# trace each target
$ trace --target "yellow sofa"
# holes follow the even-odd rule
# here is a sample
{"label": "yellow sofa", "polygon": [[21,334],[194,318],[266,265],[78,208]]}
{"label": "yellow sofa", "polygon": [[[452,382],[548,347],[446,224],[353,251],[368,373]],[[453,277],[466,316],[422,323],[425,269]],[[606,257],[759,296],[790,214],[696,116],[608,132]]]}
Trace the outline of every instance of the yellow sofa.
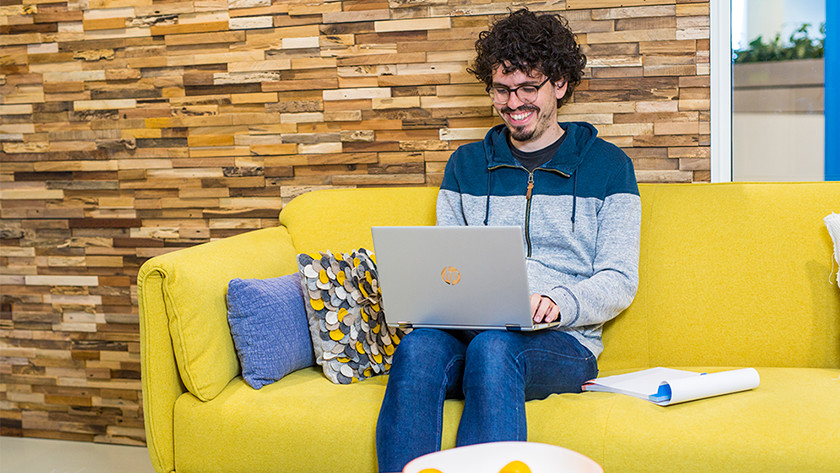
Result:
{"label": "yellow sofa", "polygon": [[[829,212],[840,212],[840,183],[641,185],[643,220],[639,291],[631,307],[605,327],[601,376],[660,366],[711,372],[736,367],[757,367],[762,381],[756,390],[665,407],[627,396],[604,393],[565,394],[527,403],[529,440],[563,446],[590,456],[609,472],[840,472],[840,289],[828,279],[832,266],[832,242],[822,220]],[[374,429],[387,377],[381,376],[350,385],[332,385],[317,367],[303,369],[257,391],[244,384],[226,319],[225,292],[230,278],[268,278],[296,272],[296,253],[372,248],[369,226],[433,224],[436,189],[426,188],[323,190],[298,196],[281,211],[279,225],[154,257],[141,268],[138,278],[141,338],[143,404],[149,453],[157,472],[376,472]],[[446,401],[443,447],[452,447],[462,402]]]}

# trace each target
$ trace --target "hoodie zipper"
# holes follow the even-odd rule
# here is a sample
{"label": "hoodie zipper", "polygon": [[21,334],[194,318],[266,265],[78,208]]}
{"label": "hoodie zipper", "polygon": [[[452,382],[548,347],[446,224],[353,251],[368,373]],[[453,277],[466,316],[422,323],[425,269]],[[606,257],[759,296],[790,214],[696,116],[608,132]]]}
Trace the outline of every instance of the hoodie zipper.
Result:
{"label": "hoodie zipper", "polygon": [[503,164],[488,168],[489,172],[503,167],[516,169],[520,169],[528,173],[528,179],[525,196],[526,198],[526,206],[524,228],[524,232],[527,250],[526,257],[530,258],[532,254],[532,246],[530,236],[530,217],[531,203],[534,185],[534,171],[541,169],[545,171],[552,172],[566,178],[572,177],[571,175],[561,171],[553,169],[542,168],[538,168],[533,171],[528,171],[528,169],[522,166],[509,165]]}
{"label": "hoodie zipper", "polygon": [[529,175],[526,193],[526,203],[525,224],[525,236],[527,248],[527,258],[531,257],[532,250],[531,245],[529,228],[530,220],[531,200],[534,183],[534,175],[533,171],[528,171]]}

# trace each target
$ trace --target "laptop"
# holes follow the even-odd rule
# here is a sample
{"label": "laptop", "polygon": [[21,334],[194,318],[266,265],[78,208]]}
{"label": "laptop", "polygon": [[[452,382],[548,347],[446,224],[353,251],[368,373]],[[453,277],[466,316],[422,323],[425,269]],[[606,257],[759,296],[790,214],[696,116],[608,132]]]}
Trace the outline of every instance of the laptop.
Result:
{"label": "laptop", "polygon": [[532,331],[556,326],[559,322],[535,324],[532,319],[522,229],[517,226],[415,226],[389,227],[371,227],[385,319],[389,325],[404,328],[422,328]]}

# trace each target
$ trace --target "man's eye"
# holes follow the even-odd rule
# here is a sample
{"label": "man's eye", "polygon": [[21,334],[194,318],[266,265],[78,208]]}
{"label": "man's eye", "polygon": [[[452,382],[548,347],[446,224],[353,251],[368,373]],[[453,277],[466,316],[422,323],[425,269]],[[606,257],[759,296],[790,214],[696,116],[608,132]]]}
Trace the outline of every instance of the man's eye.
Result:
{"label": "man's eye", "polygon": [[536,87],[532,87],[528,86],[530,87],[521,87],[520,89],[524,94],[528,94],[528,95],[536,93],[538,89]]}
{"label": "man's eye", "polygon": [[505,95],[509,94],[509,89],[505,88],[493,88],[494,93],[500,95]]}

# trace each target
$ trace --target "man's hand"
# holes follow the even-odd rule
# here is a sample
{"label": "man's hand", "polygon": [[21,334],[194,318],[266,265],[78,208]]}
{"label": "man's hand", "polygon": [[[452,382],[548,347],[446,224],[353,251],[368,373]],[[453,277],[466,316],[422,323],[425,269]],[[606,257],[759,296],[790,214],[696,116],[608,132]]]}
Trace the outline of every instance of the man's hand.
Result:
{"label": "man's hand", "polygon": [[532,317],[535,323],[548,323],[556,321],[559,317],[559,309],[555,303],[550,298],[534,293],[530,298],[531,311]]}

